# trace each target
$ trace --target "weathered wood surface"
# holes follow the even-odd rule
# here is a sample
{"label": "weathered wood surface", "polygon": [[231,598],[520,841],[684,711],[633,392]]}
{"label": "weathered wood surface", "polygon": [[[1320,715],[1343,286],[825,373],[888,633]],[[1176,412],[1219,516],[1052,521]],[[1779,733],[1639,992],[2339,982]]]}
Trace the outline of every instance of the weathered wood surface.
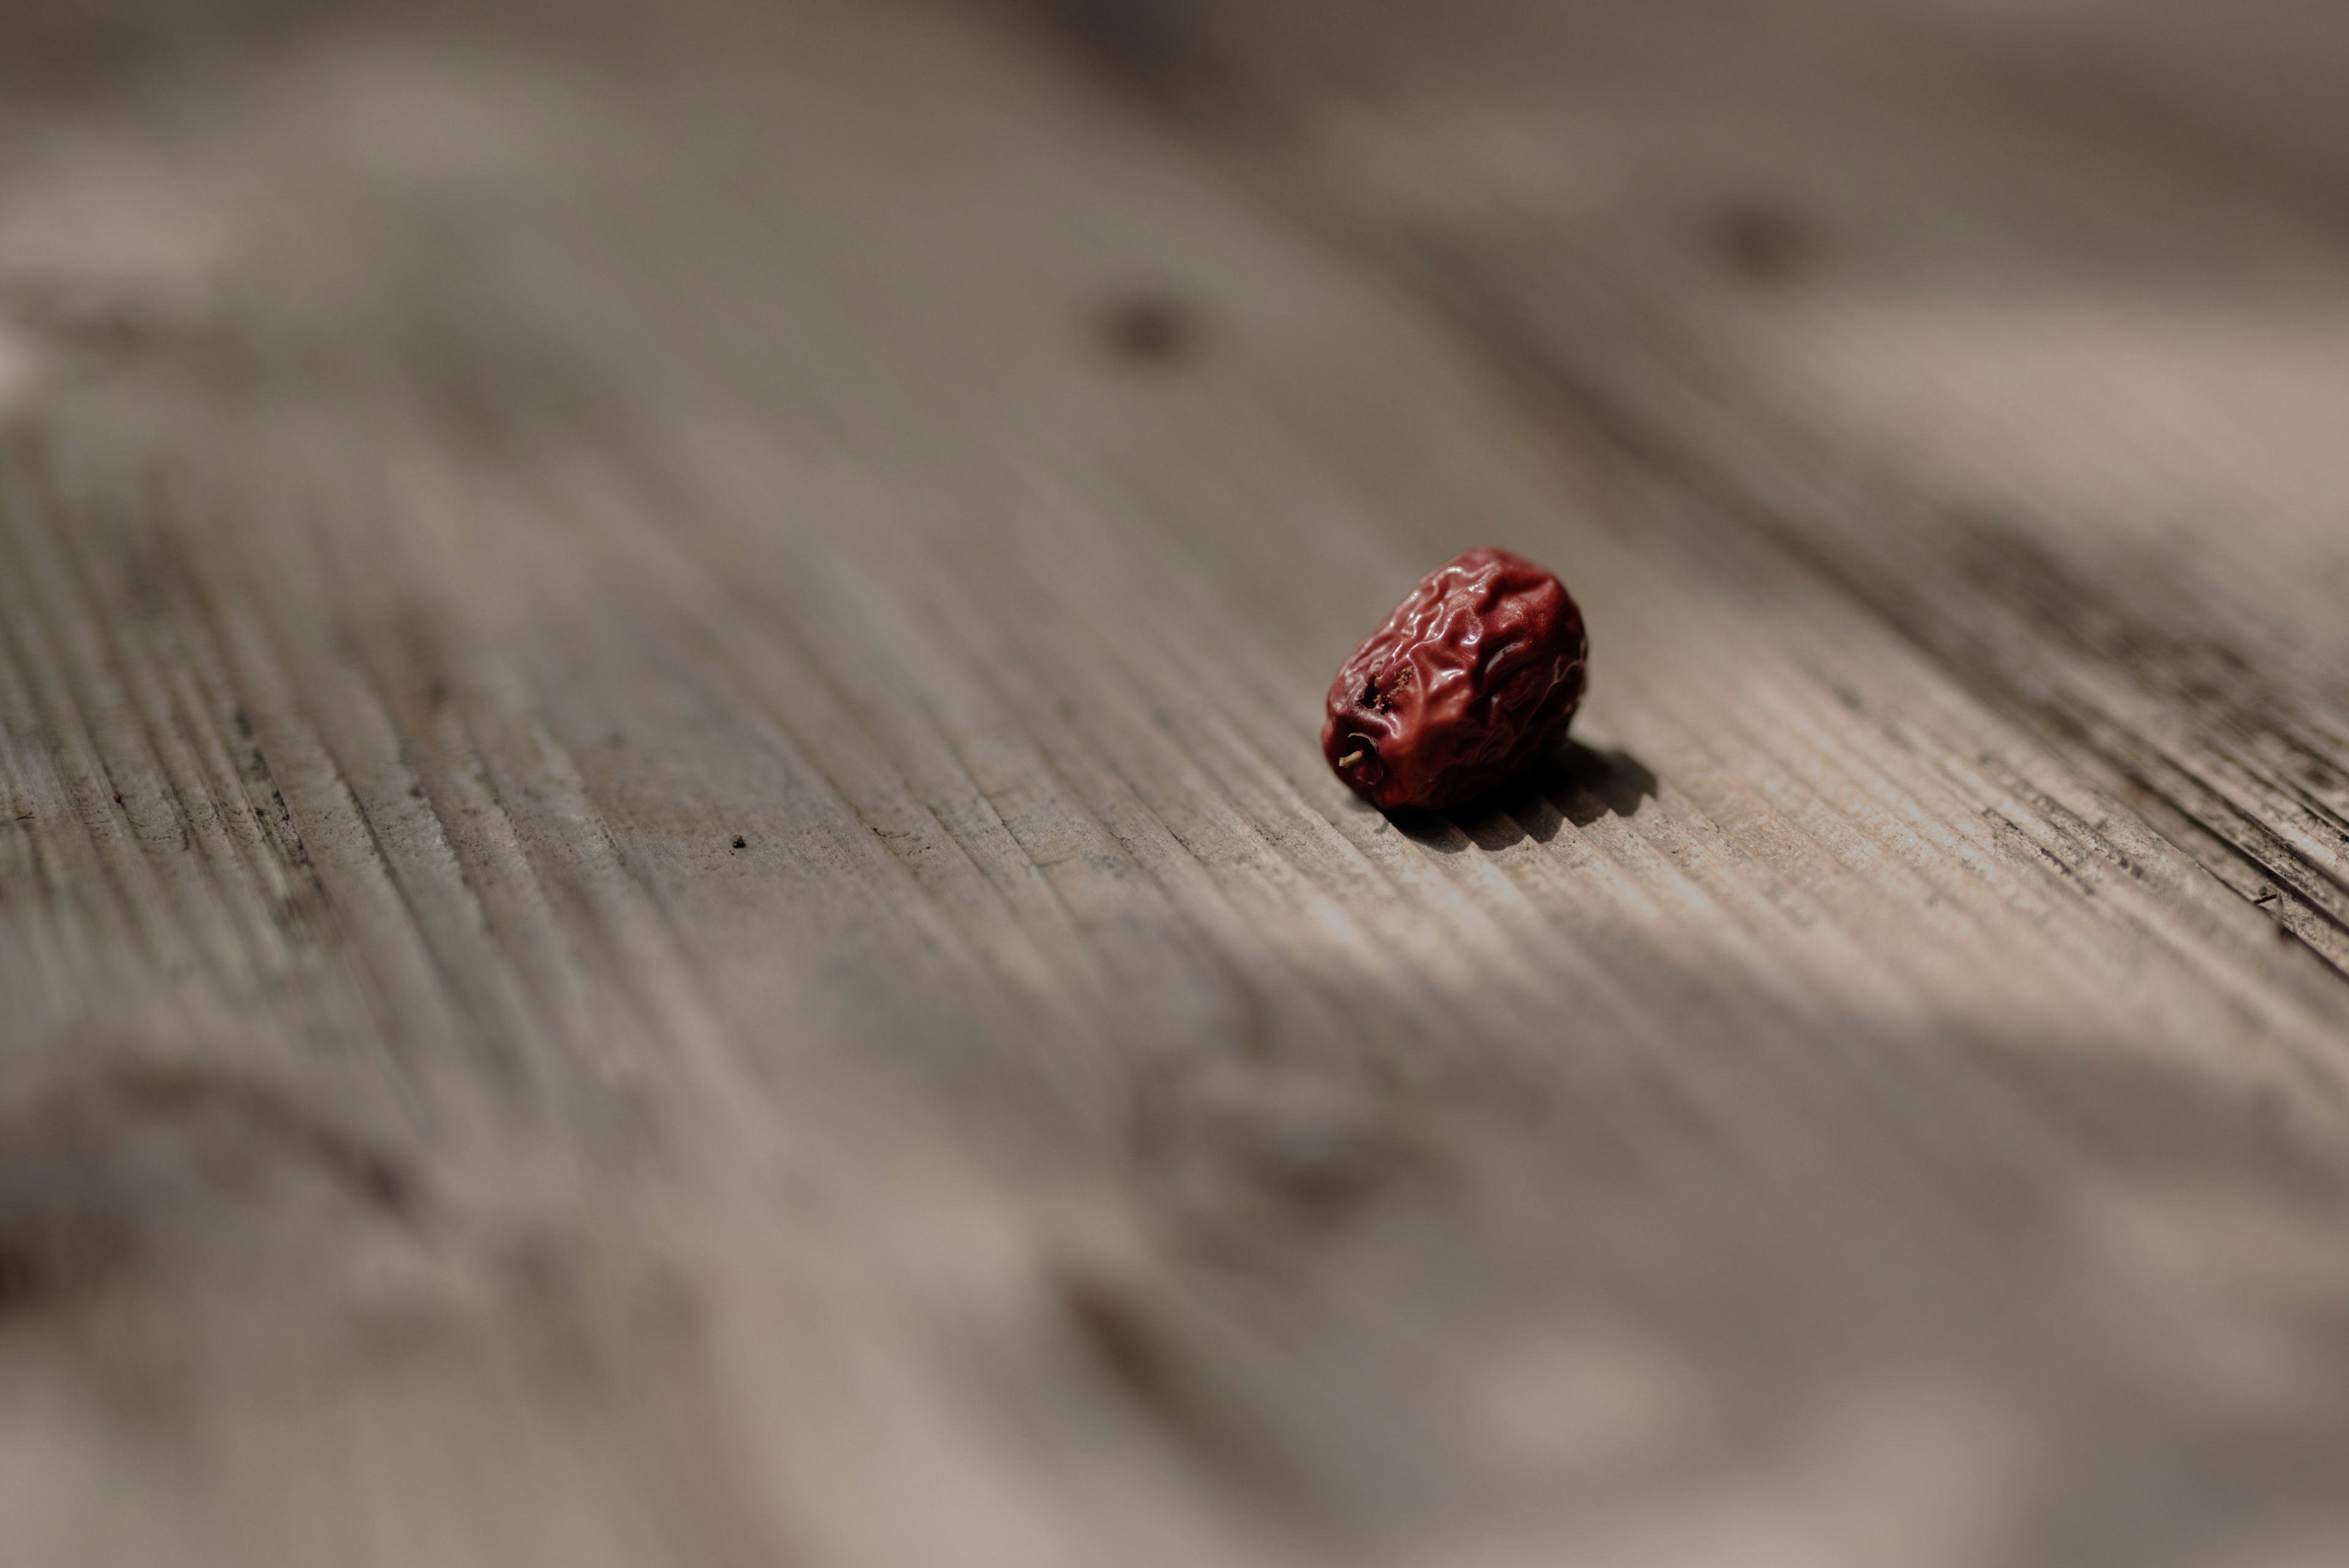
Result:
{"label": "weathered wood surface", "polygon": [[1579,421],[1779,543],[1903,630],[1963,682],[2115,789],[2223,880],[2264,905],[2336,968],[2349,968],[2348,530],[2341,511],[2349,466],[2338,410],[2349,390],[2349,266],[2342,250],[2339,88],[2349,49],[2339,7],[2282,2],[2219,17],[2204,6],[1979,8],[1909,0],[1741,7],[1694,1],[1559,6],[1487,0],[1465,5],[1167,7],[1152,57],[1174,62],[1155,90],[1214,126],[1296,206],[1416,283],[1446,316]]}
{"label": "weathered wood surface", "polygon": [[[2255,36],[2178,5],[1982,11],[1950,4],[1165,5],[168,8],[120,4],[0,25],[16,90],[0,121],[0,1557],[12,1563],[1342,1563],[2304,1564],[2349,1552],[2349,992],[2343,401],[2349,301],[2324,8],[2270,0]],[[1427,564],[1482,542],[1557,566],[1590,616],[1594,691],[1574,746],[1537,778],[1447,820],[1392,824],[1348,799],[1314,746],[1329,670]]]}

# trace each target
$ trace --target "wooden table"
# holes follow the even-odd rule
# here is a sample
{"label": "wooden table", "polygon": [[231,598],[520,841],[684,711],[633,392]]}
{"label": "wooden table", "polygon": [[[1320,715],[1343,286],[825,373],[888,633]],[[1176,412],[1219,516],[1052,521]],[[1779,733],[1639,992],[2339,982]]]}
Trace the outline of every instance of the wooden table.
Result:
{"label": "wooden table", "polygon": [[[11,6],[0,46],[0,1559],[11,1564],[471,1565],[1740,1564],[2295,1568],[2349,1558],[2349,12],[2326,1],[1071,0]],[[1490,542],[1556,567],[1589,615],[1593,694],[1561,756],[1473,810],[1393,822],[1351,800],[1318,757],[1319,698],[1337,661],[1428,566]]]}

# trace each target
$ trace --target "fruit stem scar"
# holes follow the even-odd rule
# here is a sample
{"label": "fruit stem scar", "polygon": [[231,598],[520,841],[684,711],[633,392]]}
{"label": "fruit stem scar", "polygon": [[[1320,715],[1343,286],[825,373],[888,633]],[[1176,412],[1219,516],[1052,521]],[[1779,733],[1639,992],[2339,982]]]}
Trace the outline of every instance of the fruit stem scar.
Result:
{"label": "fruit stem scar", "polygon": [[1340,758],[1338,764],[1340,768],[1351,766],[1362,759],[1365,753],[1364,750],[1359,748]]}

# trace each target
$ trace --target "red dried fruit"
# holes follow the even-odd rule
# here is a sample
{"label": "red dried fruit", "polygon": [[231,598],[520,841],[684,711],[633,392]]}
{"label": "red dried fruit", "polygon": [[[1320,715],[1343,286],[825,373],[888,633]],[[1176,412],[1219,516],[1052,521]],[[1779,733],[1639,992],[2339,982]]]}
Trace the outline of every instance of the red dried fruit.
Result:
{"label": "red dried fruit", "polygon": [[1584,693],[1587,639],[1578,608],[1554,575],[1505,551],[1489,548],[1468,551],[1431,573],[1341,667],[1329,694],[1321,744],[1330,766],[1351,790],[1382,809],[1450,806],[1496,784],[1561,735]]}

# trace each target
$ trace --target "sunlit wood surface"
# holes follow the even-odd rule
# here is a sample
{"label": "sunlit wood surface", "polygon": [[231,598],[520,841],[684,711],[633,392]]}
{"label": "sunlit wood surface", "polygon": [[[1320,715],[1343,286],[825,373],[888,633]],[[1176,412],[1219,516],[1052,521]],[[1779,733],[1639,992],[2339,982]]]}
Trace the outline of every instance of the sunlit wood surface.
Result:
{"label": "sunlit wood surface", "polygon": [[[2349,13],[2320,0],[751,0],[103,4],[9,8],[0,37],[0,1563],[295,1568],[1392,1564],[1398,1568],[2314,1568],[2349,1556]],[[1488,542],[1555,567],[1588,615],[1593,688],[1571,746],[1523,784],[1449,817],[1389,821],[1345,794],[1316,746],[1330,672],[1426,567]]]}

